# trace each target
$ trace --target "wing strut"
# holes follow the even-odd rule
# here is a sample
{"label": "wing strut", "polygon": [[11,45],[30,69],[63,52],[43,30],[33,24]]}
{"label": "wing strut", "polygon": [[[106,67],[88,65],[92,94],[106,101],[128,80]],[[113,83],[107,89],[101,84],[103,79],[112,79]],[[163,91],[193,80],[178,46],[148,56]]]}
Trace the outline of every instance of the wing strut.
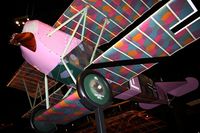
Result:
{"label": "wing strut", "polygon": [[[77,33],[78,27],[79,27],[81,22],[83,19],[83,17],[86,17],[88,7],[87,5],[84,9],[72,17],[72,18],[78,14],[78,15],[83,12],[83,14],[82,14],[80,19],[79,20],[79,21],[76,26],[67,44],[66,45],[66,46],[61,57],[62,58],[64,58],[65,54],[66,56],[66,52],[68,49],[70,44],[71,44],[73,38],[74,38],[76,31]],[[83,25],[82,32],[84,29],[85,25]],[[63,24],[67,25],[65,24],[68,24],[64,22]],[[70,20],[69,23],[71,21],[71,17],[69,20]],[[85,23],[85,22],[86,21],[82,22]],[[83,36],[83,31],[82,34]]]}
{"label": "wing strut", "polygon": [[62,54],[61,59],[62,62],[65,68],[68,72],[74,83],[76,84],[76,79],[72,73],[64,60],[64,58],[66,54],[67,49],[68,49],[70,44],[71,44],[73,38],[74,38],[76,31],[77,33],[78,28],[80,25],[80,24],[82,21],[83,20],[82,34],[81,39],[83,39],[85,24],[87,13],[88,7],[90,6],[86,6],[86,7],[69,19],[62,24],[49,34],[49,35],[53,35],[51,34],[55,32],[53,31],[56,31],[68,23],[73,19],[78,16],[78,15],[82,13],[81,18],[80,17],[79,21],[76,26],[68,42],[67,43],[65,48]]}
{"label": "wing strut", "polygon": [[28,99],[31,109],[33,107],[29,94],[28,89],[26,85],[25,80],[23,78],[23,83],[25,88]]}
{"label": "wing strut", "polygon": [[49,100],[48,85],[48,81],[47,76],[46,74],[44,78],[45,86],[45,90],[46,104],[46,109],[48,109],[50,107]]}
{"label": "wing strut", "polygon": [[101,37],[106,25],[110,22],[108,21],[107,17],[104,21],[104,23],[99,36],[96,44],[93,52],[90,60],[90,62],[91,64],[93,60],[98,46],[100,42]]}
{"label": "wing strut", "polygon": [[37,96],[38,98],[38,92],[39,90],[39,94],[42,100],[41,88],[40,90],[39,82],[37,85],[36,94],[37,95],[35,95],[33,103],[32,103],[28,89],[27,85],[26,84],[24,77],[23,80],[22,79],[25,89],[28,99],[31,109],[33,109],[35,107]]}
{"label": "wing strut", "polygon": [[75,18],[80,14],[84,12],[87,12],[87,9],[90,7],[88,6],[87,6],[84,8],[79,12],[67,20],[55,29],[47,35],[50,36],[60,29],[64,26]]}

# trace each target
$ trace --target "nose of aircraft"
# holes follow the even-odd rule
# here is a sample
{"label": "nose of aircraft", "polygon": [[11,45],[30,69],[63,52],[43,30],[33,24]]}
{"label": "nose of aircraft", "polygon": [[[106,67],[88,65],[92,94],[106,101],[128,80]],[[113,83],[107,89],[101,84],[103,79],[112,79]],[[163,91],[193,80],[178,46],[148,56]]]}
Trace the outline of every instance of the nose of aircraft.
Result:
{"label": "nose of aircraft", "polygon": [[36,51],[36,43],[35,38],[33,34],[34,33],[29,32],[25,32],[23,33],[14,33],[11,38],[10,40],[10,44],[18,46],[21,45],[25,47],[34,52]]}

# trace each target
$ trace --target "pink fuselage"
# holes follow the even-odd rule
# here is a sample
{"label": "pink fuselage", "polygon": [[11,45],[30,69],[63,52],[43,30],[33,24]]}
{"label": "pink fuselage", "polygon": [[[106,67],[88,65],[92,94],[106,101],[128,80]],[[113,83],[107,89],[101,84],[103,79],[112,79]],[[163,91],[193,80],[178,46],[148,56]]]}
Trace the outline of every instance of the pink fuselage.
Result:
{"label": "pink fuselage", "polygon": [[[38,70],[43,73],[48,75],[61,61],[61,55],[62,55],[67,43],[71,36],[59,30],[54,33],[53,35],[49,36],[48,35],[50,32],[54,30],[54,27],[50,26],[49,25],[44,23],[37,20],[33,20],[31,21],[27,21],[23,28],[22,32],[29,32],[33,33],[36,41],[36,51],[34,52],[30,50],[23,46],[20,46],[23,58],[30,64]],[[81,40],[77,39],[78,38],[73,38],[71,43],[66,53],[66,54],[70,52],[72,50],[79,44],[80,44]]]}

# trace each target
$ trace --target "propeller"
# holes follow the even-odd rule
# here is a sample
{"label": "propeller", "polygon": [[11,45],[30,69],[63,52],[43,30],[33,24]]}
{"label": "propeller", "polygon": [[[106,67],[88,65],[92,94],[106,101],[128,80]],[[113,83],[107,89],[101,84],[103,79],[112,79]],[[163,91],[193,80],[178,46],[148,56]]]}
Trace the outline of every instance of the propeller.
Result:
{"label": "propeller", "polygon": [[10,44],[17,46],[20,46],[21,45],[25,47],[34,52],[36,51],[36,43],[35,38],[33,34],[34,33],[29,32],[26,32],[22,33],[14,33],[12,36],[10,40]]}

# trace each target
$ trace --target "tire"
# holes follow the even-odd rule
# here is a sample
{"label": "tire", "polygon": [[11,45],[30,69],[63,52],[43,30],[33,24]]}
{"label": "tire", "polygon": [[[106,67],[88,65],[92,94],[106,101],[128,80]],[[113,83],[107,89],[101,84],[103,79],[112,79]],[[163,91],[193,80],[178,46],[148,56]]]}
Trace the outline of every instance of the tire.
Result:
{"label": "tire", "polygon": [[57,129],[57,127],[55,123],[52,123],[44,121],[36,121],[35,118],[36,117],[43,113],[46,109],[45,106],[39,106],[35,108],[32,112],[30,118],[30,123],[33,130],[37,133],[54,133]]}

